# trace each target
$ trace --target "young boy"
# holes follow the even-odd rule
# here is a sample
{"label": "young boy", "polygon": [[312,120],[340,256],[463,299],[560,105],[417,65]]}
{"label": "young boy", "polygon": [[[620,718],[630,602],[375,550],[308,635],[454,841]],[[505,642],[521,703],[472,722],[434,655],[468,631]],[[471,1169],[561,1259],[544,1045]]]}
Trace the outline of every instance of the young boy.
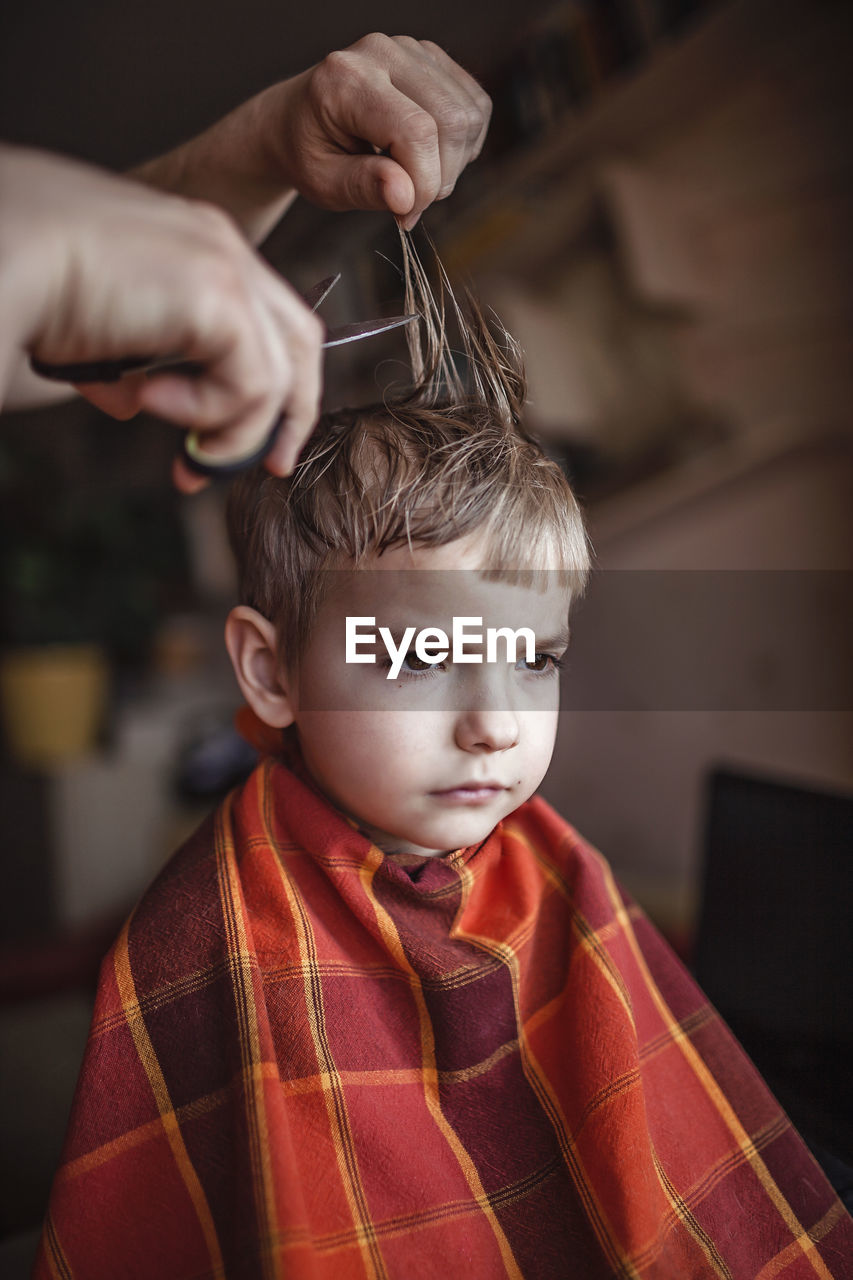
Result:
{"label": "young boy", "polygon": [[328,416],[290,481],[255,472],[236,484],[229,512],[244,601],[227,619],[226,643],[265,758],[171,862],[137,907],[104,965],[89,1045],[37,1263],[37,1276],[124,1277],[384,1277],[395,1278],[802,1277],[851,1275],[852,1222],[741,1050],[643,915],[623,898],[602,858],[534,794],[550,760],[558,718],[558,668],[568,641],[568,607],[588,572],[587,546],[578,509],[565,478],[518,426],[524,387],[511,350],[499,349],[476,314],[465,332],[474,390],[462,394],[438,336],[417,392],[401,404]]}

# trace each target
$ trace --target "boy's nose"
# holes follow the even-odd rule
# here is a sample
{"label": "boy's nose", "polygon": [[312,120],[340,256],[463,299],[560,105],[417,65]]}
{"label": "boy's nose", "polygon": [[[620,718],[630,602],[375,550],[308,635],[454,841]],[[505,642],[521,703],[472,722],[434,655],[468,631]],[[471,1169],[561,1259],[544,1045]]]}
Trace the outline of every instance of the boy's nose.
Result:
{"label": "boy's nose", "polygon": [[455,735],[457,745],[464,750],[471,752],[494,752],[506,750],[516,745],[519,739],[519,723],[516,715],[511,709],[469,709],[459,715],[456,722]]}

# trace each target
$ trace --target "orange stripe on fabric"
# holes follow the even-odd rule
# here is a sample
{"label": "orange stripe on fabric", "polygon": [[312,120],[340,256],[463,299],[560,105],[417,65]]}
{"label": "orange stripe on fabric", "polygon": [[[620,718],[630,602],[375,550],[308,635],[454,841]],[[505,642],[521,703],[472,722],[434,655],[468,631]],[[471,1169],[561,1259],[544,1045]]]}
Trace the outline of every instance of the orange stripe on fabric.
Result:
{"label": "orange stripe on fabric", "polygon": [[[228,970],[229,966],[226,958],[206,969],[189,974],[174,982],[168,983],[145,994],[138,1002],[138,1012],[144,1016],[188,995],[197,993]],[[114,1029],[126,1020],[125,1010],[108,1013],[92,1026],[90,1033],[90,1039],[99,1037]]]}
{"label": "orange stripe on fabric", "polygon": [[[336,1074],[341,1084],[345,1086],[386,1088],[390,1086],[415,1084],[421,1081],[421,1072],[416,1069],[393,1069],[385,1071],[375,1070],[356,1071],[350,1070],[338,1070]],[[282,1093],[286,1095],[307,1095],[325,1090],[327,1086],[326,1072],[281,1081]]]}
{"label": "orange stripe on fabric", "polygon": [[[532,855],[561,893],[571,904],[573,924],[579,936],[582,950],[588,953],[621,1002],[631,1026],[635,1026],[630,993],[612,958],[603,945],[602,939],[618,936],[620,922],[625,916],[624,908],[621,917],[617,911],[615,919],[594,930],[579,910],[564,879],[521,830],[514,829],[513,834]],[[649,1138],[652,1166],[662,1194],[669,1206],[669,1212],[682,1222],[693,1237],[718,1275],[727,1280],[729,1273],[708,1237],[683,1202],[676,1195],[669,1179],[665,1178],[653,1144]],[[671,1038],[675,1041],[684,1040],[686,1032],[670,1015],[669,1028]],[[596,850],[591,849],[599,866],[612,885],[612,878],[608,864]],[[637,1267],[637,1257],[642,1258],[655,1245],[652,1241],[647,1249],[626,1259],[627,1264],[633,1268]]]}
{"label": "orange stripe on fabric", "polygon": [[[718,1161],[695,1183],[684,1192],[680,1199],[693,1208],[702,1203],[735,1168],[747,1161],[742,1152],[737,1151]],[[634,1260],[641,1270],[651,1265],[662,1251],[665,1235],[669,1229],[668,1223],[673,1225],[680,1220],[681,1215],[676,1205],[662,1222],[660,1235],[657,1241],[642,1253],[635,1256]],[[774,1140],[790,1124],[783,1115],[755,1135],[753,1142],[756,1150],[760,1150]],[[667,1177],[662,1169],[661,1176]],[[726,1266],[721,1258],[721,1266]]]}
{"label": "orange stripe on fabric", "polygon": [[178,1169],[185,1184],[196,1213],[206,1244],[211,1263],[211,1275],[217,1279],[225,1276],[223,1260],[212,1215],[203,1189],[188,1154],[161,1068],[139,1009],[135,985],[129,958],[128,941],[130,920],[123,927],[114,951],[114,970],[121,1000],[138,1055],[148,1077],[160,1115],[160,1119]]}
{"label": "orange stripe on fabric", "polygon": [[259,1242],[261,1246],[264,1275],[270,1280],[279,1280],[281,1274],[278,1260],[272,1244],[278,1225],[272,1168],[257,1015],[253,982],[253,958],[248,944],[238,869],[236,863],[231,817],[233,800],[230,795],[222,805],[217,818],[214,842],[218,882],[236,1011],[245,1094],[254,1197],[259,1219]]}
{"label": "orange stripe on fabric", "polygon": [[[792,1242],[773,1259],[766,1264],[756,1276],[754,1280],[770,1280],[781,1273],[793,1262],[799,1251],[800,1241],[796,1240]],[[806,1234],[813,1246],[827,1235],[841,1218],[846,1215],[846,1210],[840,1201],[836,1201],[820,1221]]]}
{"label": "orange stripe on fabric", "polygon": [[[731,1280],[730,1273],[709,1237],[675,1191],[673,1185],[665,1175],[652,1139],[649,1134],[649,1149],[652,1167],[660,1189],[669,1207],[666,1215],[662,1220],[680,1221],[696,1242],[716,1274],[724,1280]],[[587,930],[586,948],[601,972],[609,979],[613,976],[614,964],[612,958],[602,945],[602,937],[607,933],[613,938],[620,932],[609,925],[594,932],[575,907],[574,918],[576,927]],[[635,1029],[635,1023],[630,996],[620,974],[619,981],[611,983],[614,990],[622,997],[627,1017]],[[657,1244],[652,1240],[643,1251],[631,1255],[632,1265],[641,1269],[648,1254],[656,1256],[659,1251],[660,1237]],[[686,1033],[681,1025],[671,1018],[665,1043],[680,1042],[686,1038]],[[643,1061],[638,1044],[638,1059]]]}
{"label": "orange stripe on fabric", "polygon": [[[640,1068],[633,1068],[612,1079],[607,1086],[591,1097],[585,1106],[574,1132],[574,1138],[578,1138],[584,1126],[593,1114],[614,1097],[640,1085],[642,1081]],[[562,994],[545,1005],[527,1020],[526,1030],[529,1035],[559,1014],[562,1009]],[[679,1029],[684,1034],[691,1034],[708,1023],[716,1020],[718,1016],[710,1005],[706,1005],[680,1022]],[[672,1036],[668,1030],[645,1044],[639,1051],[639,1060],[643,1064],[657,1056],[672,1044]]]}
{"label": "orange stripe on fabric", "polygon": [[123,1134],[119,1137],[106,1143],[62,1166],[56,1176],[56,1185],[72,1180],[157,1137],[163,1129],[162,1117]]}
{"label": "orange stripe on fabric", "polygon": [[[422,987],[416,972],[410,964],[392,918],[379,902],[373,891],[373,877],[384,856],[376,846],[372,846],[360,872],[360,879],[366,895],[373,909],[383,941],[400,968],[410,975],[419,1022],[423,1069],[422,1073],[425,1099],[429,1112],[456,1159],[471,1189],[473,1197],[489,1224],[497,1242],[508,1276],[523,1279],[510,1245],[499,1223],[487,1196],[472,1158],[445,1117],[440,1106],[434,1036]],[[460,866],[456,870],[461,874],[464,868]]]}
{"label": "orange stripe on fabric", "polygon": [[[673,1226],[677,1220],[684,1224],[703,1249],[718,1275],[728,1280],[733,1280],[732,1272],[719,1252],[713,1240],[695,1218],[685,1197],[679,1194],[661,1164],[654,1147],[652,1152],[655,1166],[658,1177],[666,1189],[673,1207]],[[660,1255],[668,1233],[662,1220],[656,1249],[649,1250],[643,1255],[642,1262],[643,1270]]]}
{"label": "orange stripe on fabric", "polygon": [[[396,980],[407,986],[411,986],[410,980],[391,966],[366,961],[361,964],[348,964],[341,961],[325,960],[317,963],[318,976],[354,977],[359,978],[366,976]],[[432,990],[448,991],[478,981],[489,971],[500,966],[491,958],[484,956],[485,963],[478,966],[467,965],[424,983],[425,987]],[[280,968],[264,969],[264,984],[271,984],[297,979],[302,980],[302,971],[299,965],[291,964]]]}
{"label": "orange stripe on fabric", "polygon": [[48,1212],[45,1223],[42,1240],[43,1249],[46,1255],[52,1276],[57,1280],[73,1280],[73,1272],[61,1246],[52,1217]]}
{"label": "orange stripe on fabric", "polygon": [[[592,1115],[615,1096],[637,1086],[642,1084],[642,1073],[638,1067],[616,1077],[603,1089],[593,1096],[584,1108],[575,1131],[576,1138]],[[679,1022],[678,1027],[682,1034],[691,1034],[708,1023],[716,1020],[718,1016],[711,1006],[707,1005]],[[668,1030],[646,1043],[639,1051],[639,1062],[645,1064],[660,1054],[672,1044],[672,1038]]]}
{"label": "orange stripe on fabric", "polygon": [[[195,972],[145,994],[139,1001],[139,1012],[145,1016],[177,1000],[202,990],[230,970],[230,960],[224,959],[206,969]],[[371,964],[354,965],[339,961],[325,961],[317,964],[318,975],[362,977],[366,975],[395,979],[410,985],[409,980],[389,965]],[[465,966],[424,983],[429,989],[447,991],[478,981],[490,969],[501,967],[499,962],[490,956],[481,966]],[[287,981],[303,981],[302,966],[293,964],[264,970],[264,984],[269,986]],[[90,1040],[105,1035],[126,1021],[125,1012],[121,1010],[104,1015],[90,1030]]]}
{"label": "orange stripe on fabric", "polygon": [[[172,1002],[198,992],[230,970],[229,960],[224,958],[205,969],[196,971],[148,992],[139,999],[139,1011],[146,1015]],[[367,974],[401,980],[410,985],[407,978],[389,965],[365,963],[361,965],[353,965],[339,960],[328,960],[317,964],[317,971],[321,976],[332,975],[360,977]],[[485,958],[482,965],[465,965],[433,979],[427,985],[434,990],[450,990],[479,980],[488,969],[500,967],[499,962],[491,958]],[[291,980],[302,980],[303,974],[300,966],[294,964],[264,970],[264,981],[266,985]],[[91,1026],[89,1039],[102,1036],[127,1020],[122,1010],[106,1014]],[[355,870],[350,863],[343,864],[347,870]],[[324,865],[330,865],[331,860],[326,859]]]}
{"label": "orange stripe on fabric", "polygon": [[688,1037],[678,1032],[678,1025],[650,973],[609,867],[603,862],[603,870],[607,892],[614,910],[623,927],[623,934],[632,952],[647,989],[660,1015],[672,1032],[674,1039],[740,1149],[755,1172],[769,1199],[818,1275],[824,1280],[832,1280],[831,1274],[819,1256],[812,1258],[815,1248],[751,1141],[739,1118],[710,1071]]}
{"label": "orange stripe on fabric", "polygon": [[[500,958],[510,975],[512,986],[522,1068],[555,1132],[566,1165],[600,1245],[615,1273],[629,1280],[641,1280],[616,1240],[611,1226],[600,1202],[584,1171],[581,1158],[559,1102],[531,1048],[519,1013],[518,970],[518,956],[509,945],[459,929],[459,936],[466,938]],[[467,880],[466,893],[470,893],[472,878],[467,867],[459,867],[460,875]],[[514,828],[512,835],[527,847],[528,841]]]}
{"label": "orange stripe on fabric", "polygon": [[[392,1238],[422,1230],[430,1229],[438,1223],[473,1216],[481,1211],[474,1199],[448,1201],[431,1209],[387,1219],[376,1225],[377,1234],[382,1238]],[[528,1195],[530,1191],[555,1174],[558,1162],[554,1161],[551,1166],[491,1194],[489,1198],[492,1205],[504,1206],[514,1203]],[[355,1241],[350,1233],[338,1232],[314,1238],[313,1243],[318,1253],[330,1255],[344,1251]]]}
{"label": "orange stripe on fabric", "polygon": [[[162,1121],[158,1119],[139,1126],[64,1164],[57,1172],[55,1181],[57,1185],[75,1178],[158,1136],[162,1128]],[[208,1113],[225,1104],[229,1098],[230,1088],[226,1087],[192,1101],[179,1108],[175,1114],[179,1125]],[[259,1074],[271,1080],[278,1080],[278,1069],[275,1063],[264,1063]]]}
{"label": "orange stripe on fabric", "polygon": [[751,1151],[759,1152],[776,1140],[790,1127],[790,1123],[785,1115],[780,1112],[777,1117],[752,1136],[746,1153],[739,1148],[719,1159],[704,1172],[703,1176],[691,1185],[683,1194],[693,1204],[698,1204],[708,1197],[725,1178],[738,1166],[747,1162]]}
{"label": "orange stripe on fabric", "polygon": [[[316,947],[309,916],[273,834],[271,812],[264,806],[263,819],[269,847],[277,853],[276,862],[293,920],[303,972],[306,1015],[318,1061],[319,1073],[342,1184],[367,1273],[376,1280],[387,1280],[387,1273],[367,1206],[341,1082],[326,1035],[323,995],[316,958]],[[273,785],[266,779],[266,769],[263,773],[263,784],[269,796]]]}
{"label": "orange stripe on fabric", "polygon": [[[343,1085],[362,1088],[398,1086],[416,1084],[423,1080],[422,1071],[416,1067],[384,1070],[338,1070],[338,1077]],[[501,1046],[485,1059],[468,1067],[452,1070],[438,1070],[437,1075],[439,1083],[459,1083],[469,1081],[487,1073],[498,1063],[518,1050],[518,1040],[513,1040]],[[320,1091],[325,1086],[321,1075],[310,1075],[280,1081],[282,1093],[286,1095],[304,1095]]]}
{"label": "orange stripe on fabric", "polygon": [[[609,955],[600,944],[613,929],[613,922],[608,922],[595,931],[579,911],[570,888],[561,874],[519,827],[508,824],[507,831],[534,859],[545,877],[571,907],[572,919],[578,935],[578,943],[582,953],[591,952],[596,960],[603,975],[621,1002],[629,1018],[633,1021],[633,1012],[629,993],[623,978]],[[596,855],[602,863],[601,855]]]}

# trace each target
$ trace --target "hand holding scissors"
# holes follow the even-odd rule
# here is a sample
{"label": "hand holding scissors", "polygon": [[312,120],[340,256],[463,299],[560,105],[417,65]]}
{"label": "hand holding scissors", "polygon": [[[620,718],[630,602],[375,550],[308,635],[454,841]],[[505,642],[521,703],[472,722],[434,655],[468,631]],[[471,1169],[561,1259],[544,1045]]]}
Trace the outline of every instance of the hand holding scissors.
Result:
{"label": "hand holding scissors", "polygon": [[[128,377],[176,376],[192,380],[204,376],[205,365],[176,355],[157,357],[150,354],[64,364],[57,364],[31,358],[33,371],[46,378],[90,387],[94,384],[112,384]],[[285,414],[279,413],[275,417],[262,442],[235,454],[225,456],[205,449],[199,431],[190,431],[184,436],[181,453],[181,464],[195,475],[207,478],[232,475],[254,465],[267,457],[275,445]],[[383,319],[350,323],[328,329],[320,348],[325,349],[360,340],[406,324],[417,317],[410,315],[398,315]],[[302,299],[315,312],[341,277],[339,273],[318,282]]]}

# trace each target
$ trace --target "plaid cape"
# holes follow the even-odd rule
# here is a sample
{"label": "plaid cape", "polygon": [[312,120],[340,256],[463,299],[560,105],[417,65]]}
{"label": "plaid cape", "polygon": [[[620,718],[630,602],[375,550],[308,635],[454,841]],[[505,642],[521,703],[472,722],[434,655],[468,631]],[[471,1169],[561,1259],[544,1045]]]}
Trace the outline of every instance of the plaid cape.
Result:
{"label": "plaid cape", "polygon": [[641,912],[621,895],[604,860],[538,798],[506,819],[481,846],[429,861],[413,874],[385,856],[285,764],[268,759],[177,854],[138,906],[104,963],[89,1044],[36,1265],[36,1276],[100,1280],[220,1277],[355,1278],[550,1278],[840,1277],[853,1275],[853,1224],[778,1105],[720,1019]]}

